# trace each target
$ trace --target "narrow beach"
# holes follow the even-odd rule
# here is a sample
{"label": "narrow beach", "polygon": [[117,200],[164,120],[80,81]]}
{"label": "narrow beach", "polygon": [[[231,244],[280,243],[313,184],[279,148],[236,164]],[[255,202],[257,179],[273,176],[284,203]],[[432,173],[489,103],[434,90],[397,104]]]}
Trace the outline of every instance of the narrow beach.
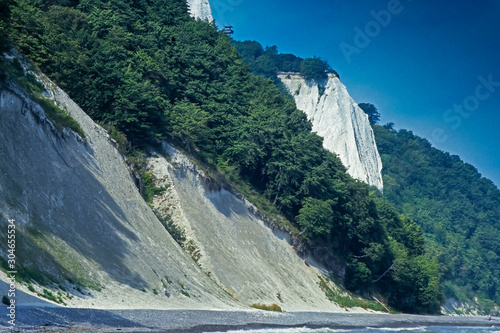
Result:
{"label": "narrow beach", "polygon": [[[19,331],[46,332],[184,332],[213,332],[240,329],[284,327],[301,327],[318,328],[322,327],[337,328],[390,327],[445,326],[481,326],[490,327],[498,324],[498,317],[491,321],[485,316],[472,317],[456,316],[428,316],[401,314],[395,315],[367,313],[330,313],[308,312],[285,312],[281,313],[261,311],[228,311],[206,310],[108,310],[67,308],[55,307],[40,307],[22,306],[16,309],[16,327]],[[12,327],[2,320],[1,332],[12,332]],[[3,318],[7,318],[7,309],[2,307],[0,314]]]}

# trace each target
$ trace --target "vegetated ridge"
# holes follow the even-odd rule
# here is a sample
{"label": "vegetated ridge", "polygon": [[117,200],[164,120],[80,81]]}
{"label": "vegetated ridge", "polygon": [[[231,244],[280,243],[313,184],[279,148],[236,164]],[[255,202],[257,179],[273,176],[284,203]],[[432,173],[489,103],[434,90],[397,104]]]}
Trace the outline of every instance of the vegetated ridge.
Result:
{"label": "vegetated ridge", "polygon": [[413,219],[422,229],[426,238],[429,251],[437,258],[449,307],[460,313],[481,311],[487,313],[494,313],[500,303],[500,191],[490,180],[483,178],[473,166],[462,161],[459,157],[433,148],[427,140],[419,137],[407,130],[395,130],[392,123],[384,126],[374,125],[375,136],[384,165],[384,197],[395,205],[402,212]]}

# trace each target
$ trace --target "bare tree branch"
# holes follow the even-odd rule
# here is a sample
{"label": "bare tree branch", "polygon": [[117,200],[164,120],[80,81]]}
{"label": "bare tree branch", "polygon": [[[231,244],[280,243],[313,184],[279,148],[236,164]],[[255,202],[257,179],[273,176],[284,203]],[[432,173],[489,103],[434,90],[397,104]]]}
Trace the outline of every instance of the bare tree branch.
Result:
{"label": "bare tree branch", "polygon": [[393,269],[395,265],[394,263],[380,276],[375,280],[371,282],[373,282],[373,283],[377,282],[384,276],[392,269]]}

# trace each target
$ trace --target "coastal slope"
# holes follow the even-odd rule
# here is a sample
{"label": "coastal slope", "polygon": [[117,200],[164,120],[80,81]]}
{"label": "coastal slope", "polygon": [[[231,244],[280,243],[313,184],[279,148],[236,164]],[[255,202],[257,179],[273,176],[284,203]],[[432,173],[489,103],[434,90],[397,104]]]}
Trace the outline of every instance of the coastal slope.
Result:
{"label": "coastal slope", "polygon": [[[41,285],[51,286],[60,291],[68,291],[60,301],[69,304],[84,304],[97,307],[151,307],[156,308],[187,307],[191,308],[210,307],[226,307],[235,302],[200,270],[190,257],[185,254],[161,224],[141,196],[123,157],[106,131],[95,123],[61,90],[42,75],[38,78],[44,85],[44,104],[53,103],[76,120],[84,133],[84,138],[69,129],[59,130],[47,116],[43,108],[23,88],[9,80],[2,82],[0,86],[0,215],[1,227],[7,230],[8,219],[14,219],[16,227],[16,268],[20,277],[27,281],[33,281],[38,293],[42,290]],[[104,294],[117,295],[115,299],[98,299]],[[6,247],[2,247],[1,258],[7,258]],[[5,232],[2,239],[7,243]]]}
{"label": "coastal slope", "polygon": [[285,311],[345,311],[336,304],[328,300],[319,286],[320,278],[327,271],[310,258],[299,256],[293,246],[294,241],[293,236],[279,228],[262,214],[240,194],[229,186],[217,184],[183,154],[169,145],[164,144],[164,153],[150,158],[148,163],[151,171],[157,180],[159,186],[168,186],[168,190],[153,200],[155,208],[163,214],[171,217],[174,222],[185,230],[188,239],[199,251],[195,255],[199,264],[208,276],[216,280],[223,289],[244,304],[277,304]]}

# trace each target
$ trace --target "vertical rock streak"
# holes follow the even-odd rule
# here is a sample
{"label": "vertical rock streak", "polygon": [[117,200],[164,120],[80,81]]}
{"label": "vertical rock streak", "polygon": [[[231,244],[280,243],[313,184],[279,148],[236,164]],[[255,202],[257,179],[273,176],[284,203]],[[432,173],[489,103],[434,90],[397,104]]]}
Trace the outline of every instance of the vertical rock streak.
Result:
{"label": "vertical rock streak", "polygon": [[189,7],[191,16],[197,19],[205,20],[210,22],[213,21],[212,13],[210,5],[208,0],[188,0],[187,2]]}

